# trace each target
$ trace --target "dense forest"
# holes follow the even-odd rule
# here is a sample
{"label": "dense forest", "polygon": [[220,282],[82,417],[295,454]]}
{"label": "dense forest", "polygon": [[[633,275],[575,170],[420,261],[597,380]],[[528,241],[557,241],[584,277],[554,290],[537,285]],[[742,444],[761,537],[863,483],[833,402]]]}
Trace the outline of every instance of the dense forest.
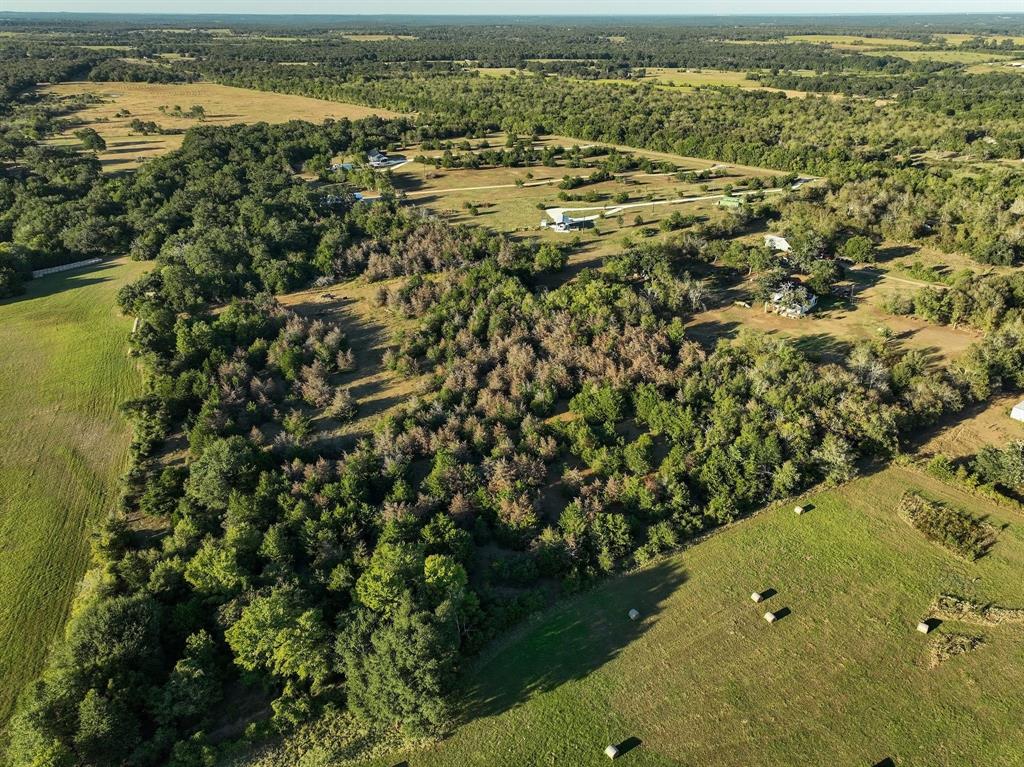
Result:
{"label": "dense forest", "polygon": [[[687,269],[709,258],[710,242],[685,236],[667,245],[630,247],[598,271],[546,292],[536,279],[563,266],[558,253],[476,230],[455,228],[388,203],[324,207],[288,169],[320,152],[374,145],[409,130],[407,123],[375,121],[193,129],[180,150],[148,164],[124,184],[119,221],[136,257],[154,259],[154,270],[121,293],[122,307],[141,320],[132,343],[146,370],[146,395],[125,405],[136,433],[123,503],[94,539],[94,567],[63,642],[11,725],[13,764],[203,764],[222,735],[216,702],[249,691],[272,702],[272,726],[281,732],[333,705],[382,731],[422,738],[452,726],[451,689],[461,659],[560,591],[577,589],[599,575],[641,564],[702,531],[819,481],[841,482],[855,474],[860,457],[894,455],[906,430],[1021,380],[1020,323],[1005,324],[950,372],[933,371],[921,356],[877,342],[858,347],[846,363],[822,369],[787,342],[746,334],[709,352],[685,337],[681,320],[702,305],[702,286]],[[387,363],[408,374],[429,373],[429,391],[346,451],[319,437],[326,424],[349,418],[358,408],[341,381],[357,366],[340,325],[295,315],[271,297],[313,277],[412,275],[403,287],[382,292],[381,305],[416,322],[397,336]]]}
{"label": "dense forest", "polygon": [[[892,311],[982,328],[984,337],[946,369],[880,335],[825,363],[784,338],[749,332],[702,346],[683,327],[721,285],[709,273],[756,275],[764,295],[804,273],[810,289],[826,297],[844,268],[830,255],[867,263],[881,240],[928,241],[986,264],[1012,266],[1024,259],[1024,181],[1018,169],[996,163],[969,174],[921,160],[928,151],[956,151],[981,159],[1020,160],[1024,153],[1020,100],[1004,75],[972,75],[948,67],[935,76],[903,59],[844,53],[778,39],[805,26],[764,31],[765,46],[708,40],[708,28],[643,29],[643,44],[610,42],[638,28],[541,28],[523,41],[485,27],[401,29],[417,39],[342,43],[329,28],[295,41],[273,42],[249,29],[230,52],[209,33],[159,34],[124,24],[82,26],[77,42],[129,45],[143,62],[167,51],[189,56],[182,64],[140,63],[74,46],[4,43],[0,197],[0,295],[15,294],[32,268],[94,255],[129,254],[152,268],[119,293],[120,310],[137,319],[130,346],[144,373],[144,394],[124,404],[134,435],[120,503],[92,539],[92,565],[66,631],[8,727],[11,765],[209,765],[230,748],[284,733],[330,709],[386,740],[440,737],[459,722],[455,683],[466,661],[528,614],[609,574],[638,567],[707,531],[819,483],[838,484],[902,452],[911,431],[1024,382],[1024,289],[1017,275],[970,276],[892,304]],[[820,186],[745,210],[725,224],[668,219],[663,240],[624,243],[597,268],[562,280],[572,249],[454,224],[406,205],[388,191],[370,203],[345,190],[329,199],[297,173],[382,146],[465,139],[498,128],[514,134],[510,147],[442,157],[437,163],[525,164],[561,158],[515,144],[514,136],[552,133],[828,177]],[[236,85],[386,106],[416,118],[191,127],[180,148],[117,178],[99,172],[100,136],[83,131],[74,149],[45,145],[73,104],[35,96],[33,83],[81,78],[170,82],[203,77]],[[422,386],[398,410],[344,441],[330,435],[361,411],[350,384],[363,365],[343,321],[288,309],[280,294],[354,278],[378,284],[377,309],[397,321],[383,364]],[[789,69],[816,70],[806,89],[847,93],[843,100],[714,87],[683,94],[649,84],[588,82],[636,76],[648,65],[765,69],[765,83],[795,88]],[[731,241],[747,227],[768,220],[794,242],[788,257]],[[976,471],[995,483],[1020,473],[1020,449],[979,456]],[[454,62],[464,59],[531,70],[509,77],[482,77]],[[578,166],[604,180],[628,161],[619,153],[588,165]],[[315,57],[317,67],[276,66]],[[32,35],[33,21],[5,22]]]}

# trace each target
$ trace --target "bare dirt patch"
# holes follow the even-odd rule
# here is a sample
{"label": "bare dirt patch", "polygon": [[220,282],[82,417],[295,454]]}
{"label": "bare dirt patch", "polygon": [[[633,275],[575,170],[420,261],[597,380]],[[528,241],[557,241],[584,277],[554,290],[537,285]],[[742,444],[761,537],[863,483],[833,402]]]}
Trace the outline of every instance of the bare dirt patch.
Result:
{"label": "bare dirt patch", "polygon": [[1010,409],[1022,398],[1017,394],[1005,394],[993,398],[982,406],[975,409],[969,415],[958,420],[933,436],[922,445],[921,452],[927,455],[944,455],[954,460],[975,455],[983,447],[987,445],[1003,447],[1011,441],[1024,439],[1024,424],[1013,420],[1009,416]]}

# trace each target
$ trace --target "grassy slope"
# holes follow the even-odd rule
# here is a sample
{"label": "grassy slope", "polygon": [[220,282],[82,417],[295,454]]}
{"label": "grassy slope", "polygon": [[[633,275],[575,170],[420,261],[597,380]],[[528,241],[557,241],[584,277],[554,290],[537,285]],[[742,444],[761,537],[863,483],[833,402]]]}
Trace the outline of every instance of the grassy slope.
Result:
{"label": "grassy slope", "polygon": [[[1024,631],[1019,627],[983,629],[942,625],[939,632],[955,629],[986,635],[983,648],[929,670],[926,659],[928,639],[914,631],[934,596],[945,589],[1008,605],[1024,605],[1024,528],[1020,518],[907,469],[892,468],[836,491],[809,497],[816,508],[799,518],[788,508],[771,510],[717,535],[653,569],[614,580],[581,597],[553,608],[489,653],[471,675],[474,717],[448,740],[426,751],[403,754],[410,767],[480,765],[602,765],[609,761],[601,752],[605,745],[636,737],[643,743],[620,760],[633,765],[702,765],[873,764],[889,756],[902,765],[1023,764],[1024,744],[1017,736],[1024,721]],[[928,543],[894,514],[893,505],[907,486],[987,515],[1006,526],[990,557],[969,565]],[[749,601],[751,591],[770,588],[779,590],[763,609]],[[787,607],[793,612],[771,627],[760,618],[764,610]],[[635,606],[645,614],[642,625],[630,623],[624,613]],[[371,763],[380,767],[400,761],[394,757]]]}
{"label": "grassy slope", "polygon": [[146,267],[133,262],[116,262],[97,269],[53,275],[30,283],[27,295],[0,304],[0,552],[0,723],[6,720],[20,687],[40,670],[49,641],[60,631],[88,558],[87,531],[115,500],[117,479],[123,469],[129,431],[116,406],[135,391],[139,380],[125,352],[131,322],[114,309],[115,290]]}

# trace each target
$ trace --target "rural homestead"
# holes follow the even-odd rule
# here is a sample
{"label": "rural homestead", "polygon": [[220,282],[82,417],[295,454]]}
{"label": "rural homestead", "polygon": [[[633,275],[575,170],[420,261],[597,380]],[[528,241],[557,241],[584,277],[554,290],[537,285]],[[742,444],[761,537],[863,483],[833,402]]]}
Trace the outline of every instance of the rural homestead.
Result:
{"label": "rural homestead", "polygon": [[0,767],[574,767],[987,766],[1024,764],[1024,140],[1024,8],[994,0],[936,6],[730,0],[706,10],[647,0],[628,6],[486,8],[450,0],[332,9],[304,0],[289,4],[15,0],[0,22]]}

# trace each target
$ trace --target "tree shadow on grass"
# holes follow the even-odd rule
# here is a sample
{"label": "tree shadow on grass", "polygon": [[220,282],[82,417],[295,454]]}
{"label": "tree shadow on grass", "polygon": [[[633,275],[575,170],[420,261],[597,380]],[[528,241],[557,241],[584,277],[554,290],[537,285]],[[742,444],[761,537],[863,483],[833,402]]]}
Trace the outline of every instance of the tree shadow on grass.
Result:
{"label": "tree shadow on grass", "polygon": [[22,302],[109,281],[114,277],[104,274],[117,265],[114,261],[107,261],[88,266],[52,274],[29,280],[25,282],[25,292],[19,295],[0,300],[0,306]]}
{"label": "tree shadow on grass", "polygon": [[700,345],[709,351],[713,350],[722,339],[731,339],[737,336],[741,328],[741,323],[733,321],[726,321],[710,320],[693,324],[686,327],[686,336],[697,341]]}
{"label": "tree shadow on grass", "polygon": [[[619,655],[626,647],[654,624],[666,600],[686,579],[685,571],[669,559],[649,568],[608,581],[581,595],[559,603],[537,615],[509,637],[489,648],[468,673],[463,689],[464,715],[466,719],[495,715],[522,704],[536,695],[553,690],[570,681],[583,679]],[[631,608],[641,613],[635,621],[628,616]]]}
{"label": "tree shadow on grass", "polygon": [[853,348],[853,344],[848,341],[838,338],[830,333],[820,332],[793,337],[793,344],[796,348],[810,358],[822,362],[841,362],[848,357]]}
{"label": "tree shadow on grass", "polygon": [[876,250],[876,261],[879,263],[884,263],[898,258],[910,256],[918,252],[919,247],[911,245],[896,245],[891,247],[880,248]]}
{"label": "tree shadow on grass", "polygon": [[150,141],[145,141],[131,140],[129,141],[107,141],[108,148],[105,152],[110,152],[116,149],[147,148],[151,148],[154,142]]}
{"label": "tree shadow on grass", "polygon": [[618,757],[620,758],[641,745],[642,741],[636,737],[630,737],[617,745],[618,753]]}

